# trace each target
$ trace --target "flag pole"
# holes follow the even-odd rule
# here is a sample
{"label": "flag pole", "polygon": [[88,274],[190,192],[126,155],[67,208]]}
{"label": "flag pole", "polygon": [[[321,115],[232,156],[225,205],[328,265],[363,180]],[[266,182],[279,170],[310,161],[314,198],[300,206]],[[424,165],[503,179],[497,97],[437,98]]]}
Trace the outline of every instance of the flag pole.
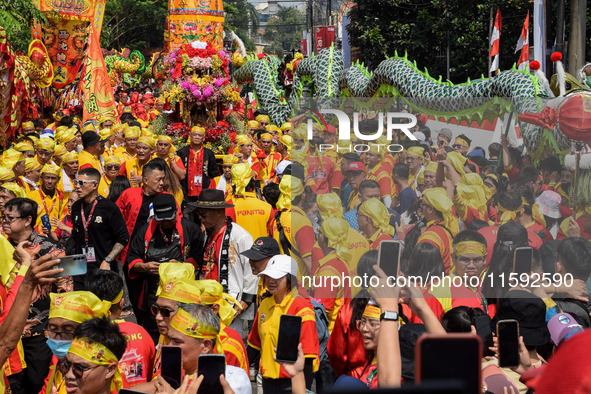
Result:
{"label": "flag pole", "polygon": [[[489,49],[488,51],[490,55],[490,53],[492,48],[491,37],[492,39],[492,34],[494,23],[494,11],[492,6],[490,9],[489,34],[489,39],[488,37],[489,45]],[[488,77],[491,78],[492,74],[491,72],[492,60],[489,54],[488,61]]]}

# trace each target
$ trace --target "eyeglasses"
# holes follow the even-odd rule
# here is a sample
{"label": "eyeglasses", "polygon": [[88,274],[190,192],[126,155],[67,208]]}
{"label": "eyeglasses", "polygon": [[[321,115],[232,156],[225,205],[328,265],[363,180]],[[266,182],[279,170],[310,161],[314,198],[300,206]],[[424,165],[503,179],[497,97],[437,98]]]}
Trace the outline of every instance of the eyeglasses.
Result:
{"label": "eyeglasses", "polygon": [[455,149],[459,149],[463,146],[459,144],[455,144],[451,146]]}
{"label": "eyeglasses", "polygon": [[87,367],[77,363],[73,363],[64,358],[64,359],[59,362],[58,367],[64,377],[71,369],[75,377],[79,379],[83,376],[85,372],[95,369],[102,365],[98,365],[94,367]]}
{"label": "eyeglasses", "polygon": [[421,203],[422,204],[419,204],[418,210],[422,210],[421,211],[425,208],[423,207],[430,207],[429,205]]}
{"label": "eyeglasses", "polygon": [[58,339],[65,340],[73,340],[74,338],[74,334],[72,330],[71,332],[65,331],[63,332],[55,331],[47,329],[44,333],[46,338]]}
{"label": "eyeglasses", "polygon": [[73,182],[75,186],[79,186],[82,187],[87,183],[92,183],[90,182],[98,183],[98,181],[94,180],[74,180]]}
{"label": "eyeglasses", "polygon": [[106,168],[104,169],[109,170],[116,170],[120,169],[120,165],[108,165],[104,167]]}
{"label": "eyeglasses", "polygon": [[169,309],[165,308],[160,308],[155,304],[151,306],[151,311],[154,316],[156,316],[159,314],[164,318],[170,318],[172,314],[176,313],[176,311],[174,310]]}
{"label": "eyeglasses", "polygon": [[367,322],[362,320],[356,320],[356,328],[361,331],[364,327],[371,331],[378,329],[380,327],[380,323],[371,322]]}
{"label": "eyeglasses", "polygon": [[1,219],[2,221],[7,223],[11,223],[15,220],[17,219],[21,219],[23,217],[19,216],[12,217],[8,215],[4,215]]}
{"label": "eyeglasses", "polygon": [[485,259],[484,257],[479,257],[471,259],[469,258],[463,257],[459,257],[458,259],[459,263],[463,266],[467,266],[471,263],[474,263],[475,266],[481,265],[484,263]]}
{"label": "eyeglasses", "polygon": [[418,157],[408,156],[407,154],[406,161],[409,162],[414,162],[414,161],[419,159]]}

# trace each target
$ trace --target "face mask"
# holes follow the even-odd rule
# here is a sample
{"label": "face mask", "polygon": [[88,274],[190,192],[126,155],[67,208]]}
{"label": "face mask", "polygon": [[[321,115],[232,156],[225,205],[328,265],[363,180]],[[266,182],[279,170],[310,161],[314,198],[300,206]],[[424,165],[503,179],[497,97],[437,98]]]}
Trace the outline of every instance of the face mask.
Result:
{"label": "face mask", "polygon": [[60,359],[64,358],[67,354],[70,346],[73,341],[71,340],[59,340],[48,338],[46,342],[49,347],[54,355]]}

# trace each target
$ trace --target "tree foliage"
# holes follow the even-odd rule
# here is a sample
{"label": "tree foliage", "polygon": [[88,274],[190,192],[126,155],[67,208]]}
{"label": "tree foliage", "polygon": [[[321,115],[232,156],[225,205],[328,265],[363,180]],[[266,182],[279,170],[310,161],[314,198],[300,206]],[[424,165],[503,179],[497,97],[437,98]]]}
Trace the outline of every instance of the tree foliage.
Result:
{"label": "tree foliage", "polygon": [[[276,54],[281,48],[286,51],[299,48],[303,32],[305,30],[306,16],[294,7],[280,7],[276,15],[268,20],[265,32],[263,37],[274,45],[266,48],[267,53],[272,51]],[[284,53],[279,54],[280,59]]]}
{"label": "tree foliage", "polygon": [[490,8],[496,13],[497,6],[500,7],[503,18],[500,47],[500,70],[510,69],[520,56],[514,52],[528,9],[530,12],[530,42],[533,42],[533,3],[528,0],[476,0],[454,1],[434,0],[420,3],[415,0],[359,0],[356,7],[350,12],[351,24],[348,29],[352,46],[360,48],[363,60],[372,67],[376,67],[379,63],[396,52],[402,57],[406,51],[410,60],[415,61],[420,69],[428,68],[430,75],[437,77],[441,74],[445,80],[447,70],[446,61],[447,38],[445,31],[449,31],[450,61],[450,78],[453,83],[464,82],[469,78],[478,78],[482,74],[487,75],[488,65]]}
{"label": "tree foliage", "polygon": [[162,47],[163,45],[165,22],[168,12],[168,0],[107,0],[106,8],[101,37],[101,47],[108,49],[114,48],[119,50],[123,48],[128,48],[132,50],[143,50],[147,47]]}
{"label": "tree foliage", "polygon": [[28,47],[31,40],[31,26],[35,20],[45,23],[47,20],[45,14],[37,9],[30,0],[9,0],[7,1],[0,1],[0,24],[6,31],[8,40],[14,49],[25,53],[28,51]]}
{"label": "tree foliage", "polygon": [[236,34],[243,42],[247,51],[252,51],[256,50],[256,44],[248,37],[249,29],[251,33],[256,33],[260,25],[259,16],[254,6],[246,0],[226,0],[224,3],[224,10],[226,13],[224,27],[229,30],[233,30]]}

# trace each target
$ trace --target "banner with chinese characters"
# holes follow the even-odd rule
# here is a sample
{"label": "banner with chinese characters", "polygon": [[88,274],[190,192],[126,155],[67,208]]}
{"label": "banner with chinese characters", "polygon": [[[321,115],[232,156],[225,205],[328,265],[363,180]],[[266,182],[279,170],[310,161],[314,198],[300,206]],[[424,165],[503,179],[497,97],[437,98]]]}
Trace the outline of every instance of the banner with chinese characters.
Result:
{"label": "banner with chinese characters", "polygon": [[215,49],[219,50],[223,49],[223,30],[224,16],[222,0],[169,0],[169,7],[167,43],[170,52],[183,44],[190,43],[194,41],[211,42]]}
{"label": "banner with chinese characters", "polygon": [[101,115],[106,115],[114,118],[118,115],[109,76],[106,69],[103,56],[101,50],[98,36],[92,33],[89,37],[87,55],[84,60],[84,64],[81,83],[83,100],[83,122],[92,119],[96,119]]}
{"label": "banner with chinese characters", "polygon": [[89,39],[90,32],[95,35],[98,41],[102,28],[106,0],[33,0],[34,4],[42,11],[57,13],[58,17],[54,19],[50,19],[46,25],[34,25],[32,31],[33,39],[41,39],[47,48],[54,67],[54,74],[53,87],[59,90],[73,83],[79,75],[85,55],[85,47]]}

